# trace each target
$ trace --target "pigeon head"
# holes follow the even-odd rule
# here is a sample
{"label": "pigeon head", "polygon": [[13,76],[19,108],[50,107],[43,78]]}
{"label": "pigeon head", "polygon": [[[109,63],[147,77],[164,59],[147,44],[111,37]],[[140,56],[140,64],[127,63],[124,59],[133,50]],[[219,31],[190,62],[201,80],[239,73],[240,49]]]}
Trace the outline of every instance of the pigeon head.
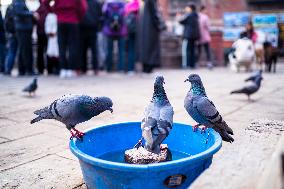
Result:
{"label": "pigeon head", "polygon": [[201,80],[200,76],[197,74],[190,74],[186,80],[183,82],[187,82],[187,81],[191,83],[202,83]]}
{"label": "pigeon head", "polygon": [[152,99],[152,102],[158,102],[163,103],[168,101],[167,96],[165,92],[163,84],[165,84],[164,79],[164,77],[162,76],[157,76],[155,80],[154,87],[154,91]]}
{"label": "pigeon head", "polygon": [[96,100],[98,104],[103,111],[108,110],[112,113],[113,112],[112,105],[113,107],[113,103],[111,99],[107,97],[97,97]]}
{"label": "pigeon head", "polygon": [[153,85],[158,86],[156,85],[162,86],[164,83],[165,85],[164,78],[163,76],[157,76],[155,80],[155,84]]}
{"label": "pigeon head", "polygon": [[206,96],[205,88],[204,87],[200,77],[198,74],[190,74],[186,80],[183,82],[187,82],[187,81],[191,83],[191,87],[193,94],[199,95],[203,95]]}

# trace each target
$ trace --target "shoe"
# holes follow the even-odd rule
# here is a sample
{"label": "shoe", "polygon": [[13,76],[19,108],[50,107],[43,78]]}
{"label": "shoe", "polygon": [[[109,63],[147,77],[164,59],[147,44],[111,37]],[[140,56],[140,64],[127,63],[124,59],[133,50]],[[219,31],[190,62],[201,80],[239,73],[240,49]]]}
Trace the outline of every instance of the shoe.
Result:
{"label": "shoe", "polygon": [[61,77],[62,79],[67,77],[67,71],[69,70],[61,69],[59,75],[60,79]]}
{"label": "shoe", "polygon": [[128,71],[127,74],[129,76],[134,76],[135,74],[135,72],[133,71]]}
{"label": "shoe", "polygon": [[71,78],[78,77],[78,73],[74,70],[67,70],[66,75],[66,77]]}

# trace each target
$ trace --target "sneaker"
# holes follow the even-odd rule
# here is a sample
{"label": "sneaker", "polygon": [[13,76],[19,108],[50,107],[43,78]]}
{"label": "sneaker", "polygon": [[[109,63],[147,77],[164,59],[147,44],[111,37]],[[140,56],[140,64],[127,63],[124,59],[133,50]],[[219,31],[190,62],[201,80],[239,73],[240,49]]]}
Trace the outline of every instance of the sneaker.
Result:
{"label": "sneaker", "polygon": [[71,78],[79,76],[78,75],[78,73],[76,71],[72,70],[67,70],[67,74],[66,74],[68,78]]}
{"label": "sneaker", "polygon": [[61,69],[60,72],[59,77],[62,78],[66,78],[67,76],[67,71],[69,70]]}
{"label": "sneaker", "polygon": [[135,72],[133,71],[128,71],[127,74],[129,76],[134,76],[135,74]]}

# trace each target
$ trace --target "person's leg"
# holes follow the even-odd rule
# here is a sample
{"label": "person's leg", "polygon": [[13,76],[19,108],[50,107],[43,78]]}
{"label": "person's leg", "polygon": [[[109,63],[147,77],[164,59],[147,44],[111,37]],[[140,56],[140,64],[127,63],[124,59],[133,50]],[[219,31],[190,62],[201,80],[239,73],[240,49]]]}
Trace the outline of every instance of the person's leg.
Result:
{"label": "person's leg", "polygon": [[120,71],[124,71],[125,69],[125,41],[124,37],[120,37],[118,40],[118,46],[119,54],[119,58],[117,70]]}
{"label": "person's leg", "polygon": [[79,49],[80,51],[79,44],[79,25],[77,24],[69,24],[68,42],[68,46],[69,54],[68,58],[69,68],[74,71],[79,69],[80,66],[79,61],[79,54],[80,56]]}
{"label": "person's leg", "polygon": [[23,51],[24,55],[24,61],[23,59],[27,72],[27,74],[34,74],[33,63],[33,58],[32,41],[32,30],[27,31],[23,32],[24,34],[24,47]]}
{"label": "person's leg", "polygon": [[4,44],[0,44],[0,73],[5,71],[5,64],[6,50],[6,45]]}
{"label": "person's leg", "polygon": [[206,53],[206,57],[208,62],[211,62],[211,59],[210,46],[208,42],[204,44],[204,48]]}
{"label": "person's leg", "polygon": [[97,51],[97,33],[94,29],[92,32],[91,30],[90,37],[90,42],[92,43],[90,43],[92,54],[92,68],[95,72],[96,74],[98,70],[98,58],[97,54],[98,56]]}
{"label": "person's leg", "polygon": [[[198,44],[197,47],[197,60],[195,61],[199,62],[201,57],[202,52],[202,48],[203,44]],[[200,66],[200,63],[199,64]]]}
{"label": "person's leg", "polygon": [[81,27],[80,30],[80,70],[84,73],[86,73],[87,69],[87,58],[88,42],[89,38],[88,36],[88,32],[86,32],[86,29]]}
{"label": "person's leg", "polygon": [[128,71],[134,71],[135,63],[135,56],[136,58],[135,51],[135,35],[130,35],[128,38]]}
{"label": "person's leg", "polygon": [[58,37],[59,53],[59,59],[60,69],[64,69],[64,70],[68,69],[67,58],[66,60],[67,43],[67,38],[68,40],[67,34],[67,30],[68,30],[65,24],[58,24]]}
{"label": "person's leg", "polygon": [[188,40],[188,51],[187,49],[188,53],[188,59],[187,57],[188,61],[188,66],[190,66],[192,68],[196,67],[195,66],[195,51],[194,47],[195,43],[194,45],[194,40]]}
{"label": "person's leg", "polygon": [[107,54],[105,62],[106,62],[106,68],[108,72],[112,71],[112,60],[113,56],[112,58],[113,50],[113,40],[114,42],[113,38],[108,36],[107,39]]}
{"label": "person's leg", "polygon": [[182,67],[185,68],[188,66],[187,56],[188,56],[187,50],[188,40],[187,39],[183,39],[182,44]]}
{"label": "person's leg", "polygon": [[23,40],[22,31],[17,31],[16,34],[18,45],[19,54],[18,61],[18,67],[19,75],[25,75],[26,69],[25,70],[24,59],[23,49],[24,47]]}
{"label": "person's leg", "polygon": [[52,61],[52,57],[47,56],[47,68],[48,74],[52,74],[53,72],[53,66],[54,66]]}
{"label": "person's leg", "polygon": [[39,34],[38,32],[38,36],[37,53],[37,69],[40,74],[43,74],[45,65],[44,64],[44,50],[46,46],[46,41],[45,37],[46,38],[45,34]]}
{"label": "person's leg", "polygon": [[[13,67],[14,65],[15,57],[16,57],[17,47],[17,43],[16,39],[14,35],[10,35],[12,36],[9,36],[8,41],[8,46],[6,58],[5,63],[5,74],[6,74],[10,75]],[[16,50],[14,50],[15,48]]]}

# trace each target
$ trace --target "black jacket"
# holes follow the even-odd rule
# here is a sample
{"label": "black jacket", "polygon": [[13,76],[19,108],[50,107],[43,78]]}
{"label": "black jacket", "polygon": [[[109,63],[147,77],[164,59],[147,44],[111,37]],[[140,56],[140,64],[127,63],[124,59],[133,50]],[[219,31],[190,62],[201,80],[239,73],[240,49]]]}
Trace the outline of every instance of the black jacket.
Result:
{"label": "black jacket", "polygon": [[14,20],[15,26],[15,30],[32,30],[33,26],[33,14],[27,7],[24,0],[14,0],[13,3]]}
{"label": "black jacket", "polygon": [[80,23],[80,26],[84,28],[89,28],[99,30],[101,24],[102,8],[100,3],[96,0],[87,0],[88,6],[87,12],[86,13],[84,17]]}
{"label": "black jacket", "polygon": [[0,42],[1,44],[5,44],[5,35],[4,26],[3,19],[1,11],[0,12]]}
{"label": "black jacket", "polygon": [[179,22],[183,25],[184,25],[184,32],[183,36],[185,39],[198,40],[200,37],[199,23],[198,18],[198,14],[195,12],[191,12],[193,13],[187,14],[189,15],[185,16],[186,17]]}

